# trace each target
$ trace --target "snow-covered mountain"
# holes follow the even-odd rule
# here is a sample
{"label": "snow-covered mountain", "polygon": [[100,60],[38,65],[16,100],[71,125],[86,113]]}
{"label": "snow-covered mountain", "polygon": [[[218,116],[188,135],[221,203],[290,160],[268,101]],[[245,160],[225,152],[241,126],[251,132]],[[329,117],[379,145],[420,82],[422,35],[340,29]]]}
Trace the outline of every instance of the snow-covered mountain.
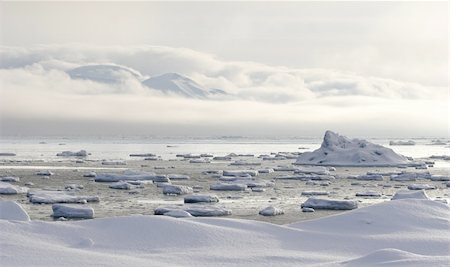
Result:
{"label": "snow-covered mountain", "polygon": [[142,83],[146,86],[158,90],[168,94],[176,94],[191,98],[198,98],[200,99],[207,98],[210,93],[208,89],[200,85],[194,81],[186,77],[176,73],[167,73],[162,75],[149,78]]}
{"label": "snow-covered mountain", "polygon": [[132,69],[122,66],[110,64],[100,64],[96,65],[87,65],[75,68],[71,70],[67,71],[72,79],[79,79],[90,80],[103,83],[119,83],[125,79],[131,77],[133,77],[139,80],[143,79],[142,75],[138,72]]}

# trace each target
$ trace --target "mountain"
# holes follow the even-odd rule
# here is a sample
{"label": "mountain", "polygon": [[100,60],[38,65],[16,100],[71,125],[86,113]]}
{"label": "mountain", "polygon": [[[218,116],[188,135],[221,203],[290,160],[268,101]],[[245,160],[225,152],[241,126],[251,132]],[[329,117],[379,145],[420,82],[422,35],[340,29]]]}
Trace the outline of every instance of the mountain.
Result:
{"label": "mountain", "polygon": [[161,91],[167,94],[175,94],[185,96],[185,97],[202,99],[207,98],[210,93],[208,89],[200,85],[194,81],[186,77],[176,73],[167,73],[159,76],[152,77],[144,81],[143,80],[143,84],[148,87]]}
{"label": "mountain", "polygon": [[129,77],[133,77],[139,80],[142,80],[142,75],[138,72],[132,69],[122,66],[116,65],[100,64],[98,65],[87,65],[75,68],[71,70],[67,71],[72,79],[78,79],[91,80],[96,82],[107,83],[111,84],[114,83],[119,83],[125,79]]}

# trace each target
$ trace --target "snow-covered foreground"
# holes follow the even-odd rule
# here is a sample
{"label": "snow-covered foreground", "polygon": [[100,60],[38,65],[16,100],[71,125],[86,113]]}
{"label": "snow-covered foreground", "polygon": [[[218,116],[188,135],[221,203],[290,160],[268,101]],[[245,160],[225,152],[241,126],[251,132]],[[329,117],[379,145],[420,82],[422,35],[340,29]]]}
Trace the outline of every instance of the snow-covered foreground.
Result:
{"label": "snow-covered foreground", "polygon": [[[400,199],[386,202],[329,217],[282,226],[268,223],[246,220],[207,218],[188,218],[178,219],[166,216],[129,216],[79,221],[57,222],[0,220],[0,250],[2,266],[210,266],[311,266],[316,265],[335,266],[371,266],[375,265],[406,266],[447,266],[450,261],[450,210],[448,205],[425,199]],[[7,219],[7,213],[16,214],[14,205],[0,205],[3,219]],[[20,206],[16,205],[16,209],[21,210]]]}

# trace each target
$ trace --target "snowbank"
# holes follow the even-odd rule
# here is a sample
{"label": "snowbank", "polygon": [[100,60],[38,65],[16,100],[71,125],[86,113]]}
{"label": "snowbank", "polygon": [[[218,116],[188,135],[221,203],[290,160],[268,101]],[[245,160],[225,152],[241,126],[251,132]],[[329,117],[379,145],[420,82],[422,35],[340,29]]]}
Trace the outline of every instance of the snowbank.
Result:
{"label": "snowbank", "polygon": [[0,201],[0,220],[4,220],[25,221],[30,221],[30,218],[26,211],[23,209],[21,205],[13,201]]}
{"label": "snowbank", "polygon": [[376,144],[371,143],[365,140],[355,139],[350,139],[328,130],[325,134],[321,147],[313,152],[306,152],[300,155],[294,164],[301,165],[319,165],[342,166],[390,166],[407,165],[411,163],[407,158],[394,152],[393,150]]}
{"label": "snowbank", "polygon": [[406,199],[386,202],[328,217],[286,225],[278,225],[262,222],[243,220],[211,218],[193,218],[180,220],[166,216],[131,216],[79,221],[53,222],[35,221],[15,223],[0,219],[0,252],[8,257],[2,257],[2,265],[7,266],[188,266],[200,267],[216,265],[225,266],[379,266],[447,266],[450,259],[448,255],[450,229],[448,225],[450,210],[447,205],[433,201],[416,199]]}

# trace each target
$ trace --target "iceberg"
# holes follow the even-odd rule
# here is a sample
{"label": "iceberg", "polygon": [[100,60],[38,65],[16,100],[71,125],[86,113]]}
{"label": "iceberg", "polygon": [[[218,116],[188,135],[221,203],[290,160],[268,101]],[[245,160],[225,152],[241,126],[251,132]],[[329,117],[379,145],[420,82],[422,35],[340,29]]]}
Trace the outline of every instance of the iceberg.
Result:
{"label": "iceberg", "polygon": [[321,147],[313,152],[306,152],[300,155],[294,164],[301,165],[317,165],[340,166],[391,166],[408,165],[412,163],[405,157],[396,153],[391,149],[375,144],[369,142],[365,140],[347,138],[331,131],[326,131]]}

